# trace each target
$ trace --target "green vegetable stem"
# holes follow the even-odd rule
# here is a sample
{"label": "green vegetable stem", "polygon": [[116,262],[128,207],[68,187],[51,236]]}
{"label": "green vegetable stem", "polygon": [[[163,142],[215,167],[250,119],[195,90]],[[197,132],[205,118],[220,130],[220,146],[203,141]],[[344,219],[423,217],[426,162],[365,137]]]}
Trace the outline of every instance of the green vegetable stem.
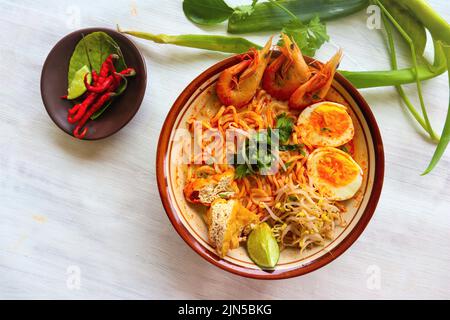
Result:
{"label": "green vegetable stem", "polygon": [[[440,138],[434,131],[429,120],[422,91],[422,81],[436,77],[449,70],[450,62],[450,25],[423,0],[372,0],[370,2],[380,6],[387,37],[392,70],[370,71],[339,71],[358,88],[389,86],[395,86],[400,96],[413,117],[428,134],[433,141],[438,142],[437,148],[424,174],[429,173],[438,163],[450,141],[450,104],[443,131]],[[298,45],[304,54],[314,56],[316,51],[328,38],[325,24],[321,21],[348,15],[366,7],[369,0],[272,0],[262,1],[254,0],[248,5],[231,8],[222,0],[183,0],[183,9],[187,18],[195,23],[208,25],[222,22],[228,19],[228,33],[243,33],[270,30],[280,30],[290,36]],[[210,35],[159,35],[135,31],[122,31],[128,34],[156,42],[231,53],[242,53],[252,47],[257,48],[261,47],[244,38]],[[397,61],[393,32],[395,29],[409,47],[412,63],[410,67],[399,69]],[[420,104],[420,112],[414,106],[401,85],[415,82]],[[427,38],[426,33],[427,29],[433,38],[434,52],[434,60],[431,65],[423,56]],[[240,166],[242,176],[255,173],[250,166]],[[81,61],[75,70],[87,65],[86,61]],[[285,146],[285,149],[294,148]]]}
{"label": "green vegetable stem", "polygon": [[260,46],[246,39],[239,37],[232,37],[217,35],[201,35],[191,34],[177,35],[155,34],[137,31],[122,31],[118,26],[118,31],[127,34],[140,38],[152,41],[156,43],[165,44],[170,44],[187,47],[223,52],[230,53],[242,53],[247,51],[251,48],[255,48],[260,49]]}
{"label": "green vegetable stem", "polygon": [[[231,15],[228,22],[228,33],[247,33],[259,31],[272,31],[279,30],[286,24],[290,22],[291,18],[272,1],[268,2],[263,2],[256,4],[249,14],[248,10],[242,10],[238,7]],[[275,1],[281,3],[284,7],[295,15],[301,21],[306,23],[318,15],[321,20],[328,20],[337,18],[351,14],[368,6],[368,0],[284,0],[286,1]]]}

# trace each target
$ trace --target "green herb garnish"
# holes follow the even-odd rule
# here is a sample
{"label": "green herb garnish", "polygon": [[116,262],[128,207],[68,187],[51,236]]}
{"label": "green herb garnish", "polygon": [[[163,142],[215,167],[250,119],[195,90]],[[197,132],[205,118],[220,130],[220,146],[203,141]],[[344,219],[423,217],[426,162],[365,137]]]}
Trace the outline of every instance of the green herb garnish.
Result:
{"label": "green herb garnish", "polygon": [[286,113],[282,113],[276,117],[276,129],[278,129],[278,134],[280,143],[285,143],[288,141],[293,130],[294,123],[293,119],[286,115]]}
{"label": "green herb garnish", "polygon": [[326,30],[326,25],[321,22],[317,15],[311,21],[306,24],[302,23],[299,19],[294,19],[292,20],[284,26],[281,32],[286,34],[292,38],[297,44],[301,50],[303,54],[310,56],[314,56],[317,49],[319,49],[325,42],[329,40],[329,37]]}
{"label": "green herb garnish", "polygon": [[345,145],[341,146],[340,145],[339,149],[347,153],[350,153],[348,149]]}
{"label": "green herb garnish", "polygon": [[247,164],[240,164],[236,166],[235,171],[235,177],[236,179],[240,179],[245,177],[251,174],[252,173],[248,167]]}

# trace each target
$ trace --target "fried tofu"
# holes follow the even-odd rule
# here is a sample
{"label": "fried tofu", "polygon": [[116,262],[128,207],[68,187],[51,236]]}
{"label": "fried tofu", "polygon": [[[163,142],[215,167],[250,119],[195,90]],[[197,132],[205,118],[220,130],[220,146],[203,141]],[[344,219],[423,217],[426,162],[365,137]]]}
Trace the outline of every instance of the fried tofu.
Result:
{"label": "fried tofu", "polygon": [[236,199],[224,200],[226,199],[215,199],[212,203],[206,215],[206,222],[208,226],[208,234],[210,242],[215,248],[220,257],[224,257],[230,249],[238,248],[239,244],[240,238],[244,228],[250,225],[259,223],[259,217],[241,205],[241,203]]}

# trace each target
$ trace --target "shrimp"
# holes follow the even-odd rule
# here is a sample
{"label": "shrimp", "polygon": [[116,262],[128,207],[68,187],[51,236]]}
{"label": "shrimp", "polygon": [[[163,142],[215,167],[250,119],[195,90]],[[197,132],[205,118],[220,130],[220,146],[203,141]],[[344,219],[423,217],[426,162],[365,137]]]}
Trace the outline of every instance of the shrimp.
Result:
{"label": "shrimp", "polygon": [[305,61],[299,47],[285,34],[282,34],[282,38],[284,43],[283,47],[279,48],[282,54],[275,59],[267,68],[264,74],[262,83],[263,89],[267,91],[270,95],[279,100],[288,100],[293,93],[298,88],[310,78],[311,74],[309,67]]}
{"label": "shrimp", "polygon": [[261,51],[253,49],[249,51],[253,54],[246,54],[242,56],[243,61],[223,71],[219,77],[216,87],[217,96],[223,104],[227,106],[232,105],[238,108],[240,108],[247,104],[254,96],[261,81],[265,69],[270,59],[270,50],[272,43],[272,36]]}
{"label": "shrimp", "polygon": [[341,49],[306,82],[297,89],[291,96],[289,100],[289,108],[294,109],[303,109],[308,106],[324,99],[330,88],[337,68],[342,58],[342,51]]}

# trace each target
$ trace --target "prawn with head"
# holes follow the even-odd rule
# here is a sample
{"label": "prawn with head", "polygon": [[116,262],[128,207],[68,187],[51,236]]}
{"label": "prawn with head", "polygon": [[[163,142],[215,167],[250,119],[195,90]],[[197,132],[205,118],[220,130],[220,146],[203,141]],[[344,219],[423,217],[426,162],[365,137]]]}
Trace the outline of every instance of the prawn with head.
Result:
{"label": "prawn with head", "polygon": [[296,89],[300,87],[304,83],[308,81],[311,76],[310,68],[304,59],[301,51],[297,44],[293,41],[285,34],[280,34],[283,41],[283,46],[279,48],[281,54],[276,59],[275,58],[265,70],[262,83],[263,89],[267,91],[274,98],[285,101],[289,99]]}
{"label": "prawn with head", "polygon": [[217,96],[222,103],[227,106],[233,105],[237,108],[241,108],[251,101],[255,94],[259,86],[265,70],[270,59],[270,51],[272,43],[272,36],[262,50],[251,49],[249,53],[242,55],[242,61],[235,65],[223,71],[220,75],[216,85]]}
{"label": "prawn with head", "polygon": [[312,104],[322,101],[326,96],[331,86],[336,70],[338,67],[343,55],[341,48],[329,61],[319,68],[319,70],[306,82],[296,89],[289,99],[289,108],[301,110]]}

